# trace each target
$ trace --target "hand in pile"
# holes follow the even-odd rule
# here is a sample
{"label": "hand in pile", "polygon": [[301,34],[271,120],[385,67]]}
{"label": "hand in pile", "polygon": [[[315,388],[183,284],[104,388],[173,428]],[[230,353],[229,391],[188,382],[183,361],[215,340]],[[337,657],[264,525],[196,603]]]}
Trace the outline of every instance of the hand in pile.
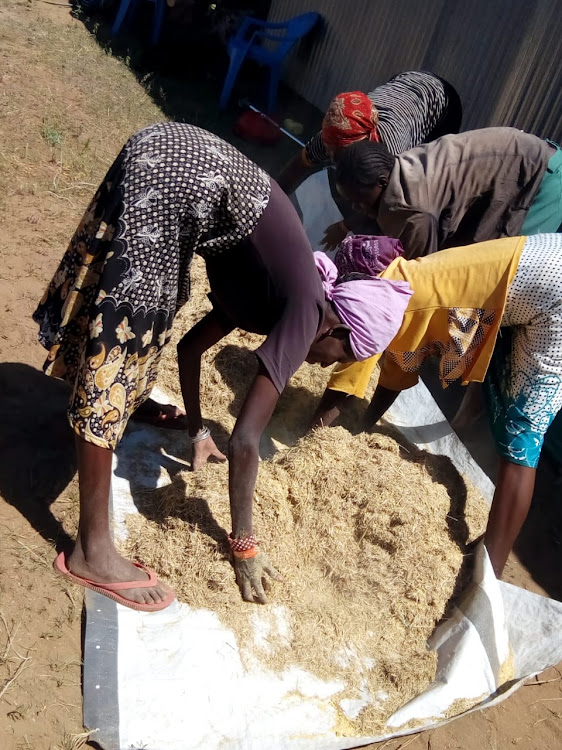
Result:
{"label": "hand in pile", "polygon": [[275,580],[281,581],[282,579],[279,573],[273,566],[264,552],[259,551],[254,557],[244,559],[240,559],[233,555],[233,562],[236,575],[236,580],[244,600],[250,602],[255,602],[256,598],[259,603],[263,604],[267,603],[267,599],[262,582],[269,576]]}
{"label": "hand in pile", "polygon": [[197,471],[203,467],[208,460],[213,460],[221,462],[225,462],[227,459],[225,455],[218,449],[212,437],[210,436],[205,439],[192,443],[192,470]]}

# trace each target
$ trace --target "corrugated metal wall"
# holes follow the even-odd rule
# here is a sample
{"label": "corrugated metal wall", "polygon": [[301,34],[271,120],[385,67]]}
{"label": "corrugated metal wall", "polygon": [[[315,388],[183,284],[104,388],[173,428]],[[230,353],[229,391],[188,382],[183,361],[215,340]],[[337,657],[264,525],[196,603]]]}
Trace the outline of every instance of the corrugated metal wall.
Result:
{"label": "corrugated metal wall", "polygon": [[562,0],[405,0],[272,0],[269,20],[282,20],[307,11],[318,11],[324,19],[310,37],[302,42],[289,61],[285,77],[287,83],[307,100],[324,110],[335,93],[347,90],[369,91],[398,72],[410,69],[431,70],[451,82],[459,90],[464,110],[463,129],[499,125],[511,125],[562,141]]}

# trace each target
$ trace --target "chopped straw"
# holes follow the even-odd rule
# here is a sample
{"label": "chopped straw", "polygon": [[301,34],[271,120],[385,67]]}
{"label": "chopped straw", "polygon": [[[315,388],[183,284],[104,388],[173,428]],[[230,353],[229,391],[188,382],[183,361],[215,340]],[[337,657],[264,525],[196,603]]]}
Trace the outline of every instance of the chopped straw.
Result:
{"label": "chopped straw", "polygon": [[[204,419],[211,429],[218,446],[224,448],[235,423],[236,417],[257,368],[257,360],[253,352],[263,340],[264,336],[235,330],[207,352],[202,358],[201,379],[201,402]],[[330,375],[330,370],[304,364],[295,374],[282,394],[272,419],[266,430],[260,452],[271,455],[280,447],[294,445],[297,438],[304,434],[310,423],[313,412],[325,388]],[[176,317],[171,341],[163,351],[159,369],[158,386],[177,399],[182,399],[177,367],[176,346],[180,338],[212,308],[207,296],[209,288],[202,259],[196,256],[193,261],[191,271],[192,290],[190,300]],[[350,427],[354,427],[365,403],[352,398],[352,408],[347,408],[342,423]],[[366,396],[372,395],[375,384],[374,380]]]}
{"label": "chopped straw", "polygon": [[[235,633],[244,665],[280,672],[297,665],[322,678],[343,681],[342,690],[332,699],[339,718],[334,730],[357,735],[373,734],[382,729],[389,715],[428,685],[435,676],[436,657],[425,645],[437,622],[446,616],[453,596],[467,576],[466,544],[484,530],[488,508],[475,490],[466,484],[447,458],[431,456],[411,447],[406,451],[390,436],[378,433],[353,435],[342,427],[320,429],[296,441],[305,430],[328,375],[324,370],[304,365],[291,382],[268,429],[262,451],[271,456],[260,463],[254,501],[255,530],[264,551],[283,576],[283,582],[269,583],[269,603],[262,608],[242,601],[234,579],[227,540],[230,524],[227,465],[210,464],[198,473],[178,473],[169,486],[140,496],[138,514],[127,518],[129,533],[123,550],[151,566],[174,586],[179,599],[196,608],[209,608]],[[219,445],[223,448],[255,369],[255,359],[246,347],[259,345],[259,337],[234,331],[226,342],[209,352],[202,367],[202,407]],[[206,308],[205,287],[200,283],[179,322],[176,338],[202,316]],[[160,384],[177,394],[179,390],[173,347],[164,354]],[[351,723],[339,704],[343,698],[360,698],[366,687],[374,700]],[[195,265],[194,275],[201,281],[202,267]]]}

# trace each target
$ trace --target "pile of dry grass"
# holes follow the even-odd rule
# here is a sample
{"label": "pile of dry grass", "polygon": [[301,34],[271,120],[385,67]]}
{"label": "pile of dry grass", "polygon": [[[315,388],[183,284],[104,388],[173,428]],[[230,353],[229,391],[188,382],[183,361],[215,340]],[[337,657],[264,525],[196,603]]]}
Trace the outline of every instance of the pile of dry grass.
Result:
{"label": "pile of dry grass", "polygon": [[375,434],[352,435],[342,428],[324,428],[302,439],[295,447],[261,463],[255,495],[255,529],[268,555],[285,580],[272,586],[270,603],[262,609],[241,601],[228,558],[227,532],[230,528],[227,466],[208,465],[201,473],[181,473],[169,487],[146,496],[141,515],[130,518],[126,553],[139,556],[173,584],[181,601],[213,610],[237,636],[243,659],[260,660],[265,667],[279,671],[296,664],[323,678],[344,679],[347,687],[335,697],[334,706],[343,698],[358,698],[362,685],[381,700],[364,709],[350,731],[361,734],[377,732],[393,711],[424,688],[435,677],[435,655],[426,651],[426,641],[444,612],[458,582],[466,541],[483,530],[488,508],[443,459],[421,454],[407,454],[391,437]]}
{"label": "pile of dry grass", "polygon": [[[235,634],[246,665],[260,664],[278,672],[296,664],[323,678],[344,680],[346,687],[333,699],[346,734],[372,734],[381,730],[388,716],[433,680],[437,658],[426,650],[426,641],[445,611],[463,576],[463,554],[467,541],[483,531],[488,508],[474,490],[468,489],[448,459],[405,451],[390,437],[378,434],[352,435],[341,427],[321,430],[298,441],[305,432],[330,372],[304,364],[291,380],[266,431],[260,452],[270,457],[260,465],[255,495],[255,528],[265,550],[285,581],[274,584],[268,606],[261,608],[243,603],[235,583],[226,536],[230,526],[227,466],[210,465],[197,474],[185,472],[176,476],[171,486],[145,496],[141,515],[128,518],[130,534],[125,551],[149,564],[172,583],[181,601],[213,610]],[[259,346],[261,336],[235,331],[204,355],[201,379],[201,401],[204,418],[223,450],[257,366],[252,350]],[[174,338],[162,357],[159,386],[180,397],[174,343],[210,309],[203,261],[196,257],[192,269],[192,298],[176,319]],[[366,687],[374,700],[351,725],[338,703],[345,698],[359,698]],[[357,408],[346,423],[353,425],[360,412]],[[278,447],[293,447],[275,454]]]}
{"label": "pile of dry grass", "polygon": [[[214,438],[220,448],[224,449],[248,389],[257,370],[257,360],[252,351],[258,348],[264,337],[239,330],[234,331],[206,352],[202,359],[201,378],[201,403],[203,418],[212,430]],[[282,394],[272,418],[265,431],[261,451],[262,456],[273,454],[278,447],[292,446],[307,430],[318,402],[324,391],[330,375],[330,370],[304,364],[295,374]],[[197,255],[193,261],[191,271],[192,290],[190,300],[176,316],[171,340],[163,351],[159,369],[158,386],[182,404],[177,365],[176,346],[181,337],[212,308],[207,296],[209,289],[204,263]],[[356,425],[366,402],[353,399],[353,403],[342,417],[342,423],[349,427]],[[371,396],[376,382],[374,378],[366,397]]]}

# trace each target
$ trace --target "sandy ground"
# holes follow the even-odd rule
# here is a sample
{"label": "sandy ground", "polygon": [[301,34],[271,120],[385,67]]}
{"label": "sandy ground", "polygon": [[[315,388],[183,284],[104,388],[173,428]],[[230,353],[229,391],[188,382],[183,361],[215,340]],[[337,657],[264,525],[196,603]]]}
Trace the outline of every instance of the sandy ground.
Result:
{"label": "sandy ground", "polygon": [[[73,19],[66,8],[41,2],[0,0],[0,396],[0,733],[2,750],[76,750],[88,741],[81,724],[81,630],[82,590],[68,586],[54,575],[50,566],[56,550],[69,543],[76,520],[77,494],[73,445],[64,417],[66,387],[43,376],[40,370],[44,358],[30,317],[96,184],[129,132],[163,116],[123,63],[102,52],[79,20]],[[553,750],[562,746],[562,673],[558,667],[539,676],[498,707],[457,720],[448,727],[380,745],[389,749],[444,750],[451,748],[503,750],[515,746],[521,750]],[[528,568],[523,568],[514,556],[507,567],[506,579],[527,589],[561,598],[560,536],[556,522],[547,524],[549,500],[561,494],[546,474],[536,523],[527,526],[520,552]],[[119,95],[111,98],[108,87]]]}

